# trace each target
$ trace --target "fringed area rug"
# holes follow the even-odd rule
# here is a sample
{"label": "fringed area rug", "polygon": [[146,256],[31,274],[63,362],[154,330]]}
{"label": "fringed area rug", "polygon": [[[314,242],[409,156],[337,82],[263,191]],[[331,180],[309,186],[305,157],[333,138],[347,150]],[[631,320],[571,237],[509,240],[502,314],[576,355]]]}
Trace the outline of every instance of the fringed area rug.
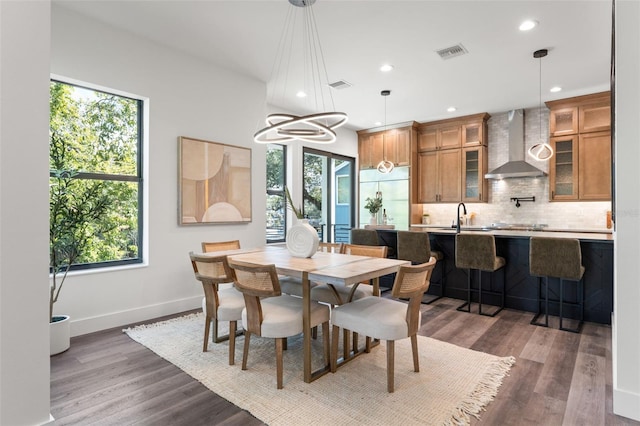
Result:
{"label": "fringed area rug", "polygon": [[[516,360],[512,357],[503,358],[459,347],[419,335],[420,373],[414,373],[410,339],[396,341],[395,360],[395,393],[388,393],[386,389],[386,346],[384,342],[338,369],[336,373],[329,373],[309,384],[303,382],[302,361],[302,337],[290,338],[284,356],[284,389],[276,390],[275,347],[273,340],[252,336],[247,371],[241,371],[242,352],[244,337],[236,338],[236,365],[228,366],[228,342],[216,344],[210,342],[208,352],[202,353],[204,318],[202,314],[194,314],[170,320],[123,330],[132,338],[183,370],[217,394],[249,412],[269,425],[351,425],[355,424],[378,425],[464,425],[470,423],[470,414],[478,418],[481,411],[495,396],[503,380]],[[314,369],[322,365],[322,338],[313,341]]]}

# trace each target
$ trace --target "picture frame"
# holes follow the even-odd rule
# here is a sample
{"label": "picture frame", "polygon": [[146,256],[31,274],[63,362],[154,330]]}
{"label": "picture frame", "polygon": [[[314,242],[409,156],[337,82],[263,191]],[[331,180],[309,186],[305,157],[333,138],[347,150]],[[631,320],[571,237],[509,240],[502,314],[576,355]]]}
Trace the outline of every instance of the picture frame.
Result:
{"label": "picture frame", "polygon": [[178,221],[180,225],[208,225],[215,224],[248,223],[252,221],[251,194],[251,149],[242,147],[188,137],[181,135],[178,139],[179,156],[179,202]]}

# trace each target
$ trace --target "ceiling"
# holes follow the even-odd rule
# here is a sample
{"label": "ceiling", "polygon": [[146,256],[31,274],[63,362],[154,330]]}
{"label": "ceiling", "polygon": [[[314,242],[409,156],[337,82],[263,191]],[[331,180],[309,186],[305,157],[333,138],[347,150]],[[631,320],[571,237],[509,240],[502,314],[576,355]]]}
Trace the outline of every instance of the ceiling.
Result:
{"label": "ceiling", "polygon": [[[331,90],[335,110],[349,114],[348,127],[356,130],[374,127],[376,121],[385,123],[385,100],[380,94],[380,90],[392,90],[386,101],[386,125],[413,120],[421,122],[485,112],[493,114],[516,108],[537,107],[540,101],[540,77],[542,86],[542,101],[565,98],[609,89],[611,30],[611,0],[571,1],[385,1],[317,0],[313,9],[324,56],[329,82],[345,80],[353,85],[349,89]],[[271,89],[279,85],[295,93],[293,75],[302,75],[302,59],[294,55],[287,79],[277,78],[272,71],[287,13],[291,6],[287,0],[114,1],[80,0],[65,1],[53,0],[55,4],[92,17],[126,31],[187,53],[264,82]],[[291,96],[269,94],[268,101],[274,106],[299,113],[317,112],[314,106]],[[443,60],[435,51],[461,43],[469,52],[465,55]],[[525,19],[536,19],[540,25],[528,32],[520,32],[517,27]],[[550,50],[545,59],[533,59],[533,51],[543,48]],[[388,73],[378,71],[383,62],[393,64],[394,70]],[[550,93],[549,88],[556,85],[564,89],[558,93]],[[454,112],[446,112],[451,105],[458,109]]]}

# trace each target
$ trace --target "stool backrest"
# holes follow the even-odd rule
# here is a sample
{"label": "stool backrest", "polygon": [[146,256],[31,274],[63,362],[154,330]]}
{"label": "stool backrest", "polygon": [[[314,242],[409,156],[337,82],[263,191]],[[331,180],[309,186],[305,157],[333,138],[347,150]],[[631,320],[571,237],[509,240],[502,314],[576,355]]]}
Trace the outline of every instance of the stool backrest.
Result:
{"label": "stool backrest", "polygon": [[372,229],[357,229],[353,228],[355,229],[351,229],[351,234],[350,243],[360,245],[368,245],[373,246],[378,245],[378,235],[376,231]]}
{"label": "stool backrest", "polygon": [[474,234],[460,233],[456,234],[455,255],[455,263],[457,268],[470,269],[476,269],[486,271],[494,271],[496,268],[496,249],[494,236],[490,234]]}
{"label": "stool backrest", "polygon": [[414,263],[424,263],[429,262],[431,255],[431,250],[429,236],[430,235],[426,232],[397,231],[397,255],[398,259],[411,261]]}
{"label": "stool backrest", "polygon": [[530,251],[529,256],[530,274],[534,276],[546,276],[572,280],[580,280],[584,271],[582,265],[580,244],[578,239],[553,238],[549,237],[530,237]]}

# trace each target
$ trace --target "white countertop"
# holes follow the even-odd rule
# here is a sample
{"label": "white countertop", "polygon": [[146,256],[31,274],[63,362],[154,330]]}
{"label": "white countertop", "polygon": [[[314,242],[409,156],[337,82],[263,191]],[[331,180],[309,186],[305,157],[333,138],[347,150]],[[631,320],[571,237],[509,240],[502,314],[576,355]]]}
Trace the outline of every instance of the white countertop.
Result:
{"label": "white countertop", "polygon": [[[513,230],[502,229],[488,230],[484,229],[480,226],[475,226],[471,227],[461,227],[461,231],[466,232],[474,232],[489,233],[497,236],[514,237],[529,237],[533,236],[544,237],[569,238],[575,238],[583,240],[613,241],[613,237],[612,230],[608,229],[567,229],[547,228],[543,231]],[[411,226],[411,228],[422,229],[429,232],[441,234],[455,234],[457,229],[441,225],[429,225],[417,224]]]}

